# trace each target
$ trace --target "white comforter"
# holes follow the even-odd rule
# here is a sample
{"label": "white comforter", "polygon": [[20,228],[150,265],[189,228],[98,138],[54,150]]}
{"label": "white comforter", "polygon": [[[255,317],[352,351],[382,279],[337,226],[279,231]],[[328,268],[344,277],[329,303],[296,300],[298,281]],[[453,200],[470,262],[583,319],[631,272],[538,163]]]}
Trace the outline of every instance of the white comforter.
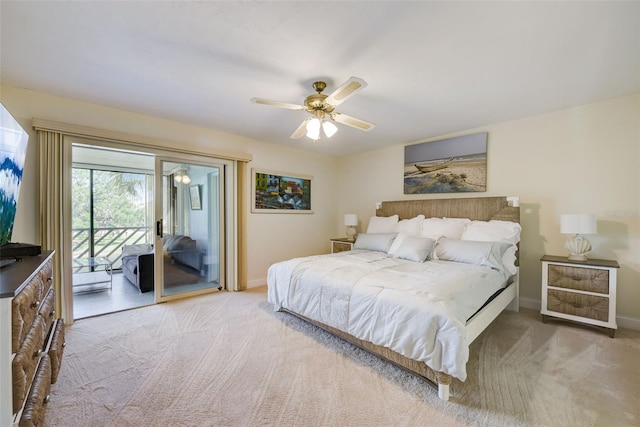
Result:
{"label": "white comforter", "polygon": [[474,314],[493,293],[505,286],[509,274],[481,266],[443,261],[431,261],[420,263],[393,258],[382,252],[356,250],[334,254],[297,258],[272,265],[268,272],[268,300],[277,311],[283,308],[346,332],[356,337],[391,349],[409,358],[424,362],[434,370],[445,373],[464,381],[466,377],[466,363],[468,359],[468,345],[466,341],[466,320]]}

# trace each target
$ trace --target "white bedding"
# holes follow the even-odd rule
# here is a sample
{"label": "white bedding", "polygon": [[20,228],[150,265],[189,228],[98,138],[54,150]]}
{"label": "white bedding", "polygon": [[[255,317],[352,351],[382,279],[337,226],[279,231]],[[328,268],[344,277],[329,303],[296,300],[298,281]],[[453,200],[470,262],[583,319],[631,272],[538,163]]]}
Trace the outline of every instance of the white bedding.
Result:
{"label": "white bedding", "polygon": [[481,266],[447,261],[430,261],[422,263],[393,258],[383,252],[356,250],[334,254],[297,258],[272,265],[268,272],[268,300],[277,311],[283,308],[346,332],[356,337],[391,349],[409,358],[424,362],[434,370],[445,373],[464,381],[466,377],[466,363],[468,359],[468,345],[466,341],[466,320],[474,314],[492,294],[505,286],[509,278],[509,273]]}

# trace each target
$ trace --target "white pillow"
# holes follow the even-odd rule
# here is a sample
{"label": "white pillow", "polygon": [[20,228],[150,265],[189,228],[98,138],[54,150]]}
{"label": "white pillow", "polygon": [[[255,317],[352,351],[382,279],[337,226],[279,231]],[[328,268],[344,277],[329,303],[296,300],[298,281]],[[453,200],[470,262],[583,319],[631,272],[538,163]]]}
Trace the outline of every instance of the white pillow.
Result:
{"label": "white pillow", "polygon": [[504,253],[502,259],[503,264],[512,275],[515,275],[518,271],[516,264],[516,254],[517,248],[515,245],[511,245]]}
{"label": "white pillow", "polygon": [[504,254],[512,245],[506,242],[489,242],[471,241],[448,239],[440,239],[437,243],[436,252],[439,260],[453,261],[489,267],[501,271],[510,271],[504,266],[502,259]]}
{"label": "white pillow", "polygon": [[420,236],[423,222],[425,218],[425,216],[421,214],[413,218],[401,220],[396,224],[395,231],[399,233],[402,232],[412,236]]}
{"label": "white pillow", "polygon": [[385,217],[372,216],[369,221],[367,231],[367,233],[391,233],[395,232],[395,229],[398,222],[398,215],[396,215]]}
{"label": "white pillow", "polygon": [[445,237],[451,239],[460,239],[466,225],[472,221],[465,218],[428,218],[423,221],[422,226],[421,235],[424,237],[428,237],[436,240],[441,237]]}
{"label": "white pillow", "polygon": [[356,242],[354,244],[354,249],[363,249],[375,251],[386,252],[388,251],[397,235],[397,233],[362,233],[357,236]]}
{"label": "white pillow", "polygon": [[466,224],[460,240],[487,241],[504,241],[509,242],[515,245],[520,241],[521,226],[517,223],[508,221],[494,220],[489,221],[472,221]]}
{"label": "white pillow", "polygon": [[516,253],[517,249],[515,245],[520,241],[521,225],[515,222],[496,220],[489,221],[473,221],[466,225],[460,240],[481,241],[489,242],[493,241],[500,242],[508,242],[513,246],[504,253],[502,260],[503,264],[513,276],[518,271],[515,264],[516,260]]}
{"label": "white pillow", "polygon": [[405,235],[400,244],[393,254],[394,258],[399,258],[417,262],[423,262],[427,260],[433,249],[436,243],[435,240],[428,238]]}

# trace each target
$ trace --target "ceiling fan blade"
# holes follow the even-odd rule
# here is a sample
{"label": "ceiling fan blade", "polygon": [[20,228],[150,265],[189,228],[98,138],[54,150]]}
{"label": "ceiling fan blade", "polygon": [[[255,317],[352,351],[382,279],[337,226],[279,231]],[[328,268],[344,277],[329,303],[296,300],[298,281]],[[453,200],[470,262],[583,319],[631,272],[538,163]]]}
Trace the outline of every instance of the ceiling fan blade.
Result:
{"label": "ceiling fan blade", "polygon": [[298,139],[303,137],[306,133],[306,125],[309,120],[311,120],[310,116],[309,118],[305,119],[293,133],[290,137],[292,139]]}
{"label": "ceiling fan blade", "polygon": [[363,79],[356,77],[351,77],[344,83],[330,94],[325,100],[326,103],[335,106],[339,105],[360,90],[367,86],[367,83]]}
{"label": "ceiling fan blade", "polygon": [[374,128],[375,124],[359,119],[340,113],[336,113],[331,116],[336,122],[350,126],[364,131],[368,131]]}
{"label": "ceiling fan blade", "polygon": [[290,109],[295,110],[301,110],[305,108],[305,107],[301,105],[293,104],[277,101],[259,98],[251,98],[251,102],[256,104],[260,104],[282,108]]}

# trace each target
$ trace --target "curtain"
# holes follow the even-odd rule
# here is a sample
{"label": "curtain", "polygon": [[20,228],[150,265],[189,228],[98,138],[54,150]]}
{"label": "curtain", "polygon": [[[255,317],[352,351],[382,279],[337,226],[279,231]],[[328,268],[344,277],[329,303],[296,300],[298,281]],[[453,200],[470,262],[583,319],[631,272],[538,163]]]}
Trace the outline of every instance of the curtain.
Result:
{"label": "curtain", "polygon": [[246,245],[247,237],[246,233],[247,213],[247,199],[249,194],[247,176],[247,163],[242,161],[236,162],[237,168],[237,248],[237,281],[236,290],[241,291],[246,289],[247,285],[247,249]]}
{"label": "curtain", "polygon": [[66,323],[73,323],[73,314],[64,313],[62,301],[72,297],[65,295],[65,280],[71,280],[71,272],[64,266],[71,263],[66,262],[64,246],[66,232],[65,221],[65,211],[64,184],[65,171],[70,168],[69,157],[66,153],[62,133],[37,129],[39,148],[40,169],[39,182],[39,200],[40,240],[43,250],[54,250],[55,254],[53,258],[53,283],[56,294],[56,312],[61,313]]}

